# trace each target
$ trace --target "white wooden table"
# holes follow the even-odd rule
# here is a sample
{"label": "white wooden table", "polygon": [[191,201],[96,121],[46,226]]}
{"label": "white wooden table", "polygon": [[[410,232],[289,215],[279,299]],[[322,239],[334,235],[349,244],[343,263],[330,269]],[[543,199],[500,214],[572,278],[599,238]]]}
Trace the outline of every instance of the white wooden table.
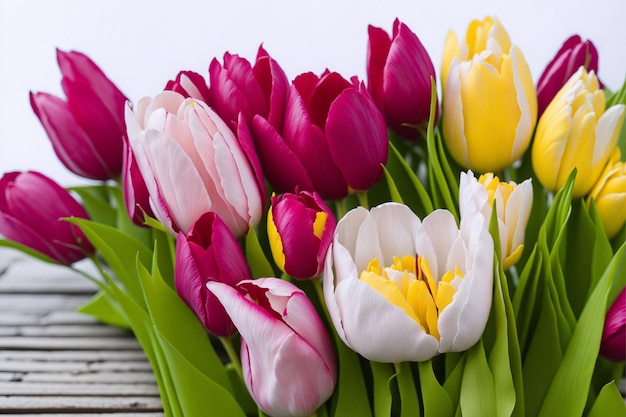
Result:
{"label": "white wooden table", "polygon": [[159,417],[163,416],[157,388],[151,369],[139,345],[129,331],[101,324],[90,317],[76,312],[76,308],[88,300],[96,288],[84,278],[62,267],[47,265],[23,256],[16,251],[0,248],[0,414],[17,416],[78,417]]}

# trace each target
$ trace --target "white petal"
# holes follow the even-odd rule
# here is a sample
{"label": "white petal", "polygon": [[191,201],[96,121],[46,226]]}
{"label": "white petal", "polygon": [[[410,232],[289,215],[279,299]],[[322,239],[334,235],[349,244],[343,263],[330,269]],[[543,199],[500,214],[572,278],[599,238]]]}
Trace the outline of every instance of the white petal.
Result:
{"label": "white petal", "polygon": [[592,160],[592,166],[594,167],[601,162],[606,160],[613,151],[615,147],[618,136],[614,132],[622,125],[624,118],[624,104],[618,104],[611,107],[604,112],[598,121],[596,127],[596,139],[594,144],[594,148]]}
{"label": "white petal", "polygon": [[448,254],[454,242],[459,235],[457,224],[452,214],[446,210],[438,209],[429,214],[423,221],[417,233],[416,244],[417,253],[421,256],[425,256],[429,264],[433,276],[437,279],[446,272],[446,266]]}

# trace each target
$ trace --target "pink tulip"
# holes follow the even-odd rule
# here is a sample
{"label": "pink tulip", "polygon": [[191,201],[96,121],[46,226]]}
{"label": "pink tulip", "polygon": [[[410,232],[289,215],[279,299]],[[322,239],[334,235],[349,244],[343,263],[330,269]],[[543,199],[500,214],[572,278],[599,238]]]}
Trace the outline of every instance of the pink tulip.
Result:
{"label": "pink tulip", "polygon": [[209,66],[210,82],[210,96],[211,104],[218,115],[224,119],[228,125],[237,124],[239,113],[242,113],[246,121],[250,122],[253,116],[258,115],[266,120],[277,129],[282,128],[288,81],[284,72],[277,62],[260,46],[254,66],[248,61],[235,54],[225,53],[223,66],[214,58]]}
{"label": "pink tulip", "polygon": [[140,100],[134,110],[127,106],[126,115],[129,142],[138,166],[149,192],[150,204],[155,215],[173,234],[188,232],[196,221],[206,212],[215,211],[237,238],[246,233],[250,225],[257,225],[264,211],[265,187],[256,155],[245,122],[239,123],[237,137],[226,125],[204,102],[183,96],[173,91],[164,91],[152,99],[147,97]]}
{"label": "pink tulip", "polygon": [[207,281],[217,281],[233,286],[242,280],[252,276],[244,255],[237,241],[225,224],[216,214],[210,212],[203,215],[194,225],[187,235],[181,232],[178,233],[176,248],[175,283],[177,291],[181,297],[197,316],[205,328],[214,334],[221,337],[228,337],[236,334],[236,329],[220,303],[206,287]]}
{"label": "pink tulip", "polygon": [[61,162],[71,171],[80,176],[92,179],[103,180],[118,178],[122,172],[123,154],[123,138],[125,134],[124,117],[124,106],[127,99],[123,94],[105,75],[95,63],[84,54],[77,52],[64,52],[57,49],[57,60],[63,76],[62,87],[67,97],[66,101],[46,93],[30,93],[31,105],[50,139],[54,150]]}
{"label": "pink tulip", "polygon": [[300,279],[309,279],[320,275],[323,269],[325,256],[333,237],[336,221],[330,209],[316,193],[302,192],[294,194],[290,193],[272,196],[268,219],[267,233],[269,237],[271,250],[275,261],[279,268],[293,277]]}
{"label": "pink tulip", "polygon": [[376,183],[383,173],[381,164],[386,163],[388,148],[388,137],[384,119],[362,84],[352,84],[337,73],[326,71],[319,77],[312,73],[301,74],[293,82],[289,90],[282,133],[260,116],[255,116],[252,124],[255,141],[266,176],[277,192],[315,191],[324,199],[341,199],[353,191],[364,191]]}
{"label": "pink tulip", "polygon": [[384,30],[370,25],[368,29],[369,35],[369,42],[367,62],[368,89],[391,129],[400,136],[409,139],[417,139],[422,136],[417,127],[425,129],[429,120],[431,96],[431,82],[430,77],[436,78],[434,66],[426,50],[416,35],[403,23],[396,19],[393,25],[393,32],[391,38]]}
{"label": "pink tulip", "polygon": [[255,401],[264,412],[275,417],[302,417],[311,415],[333,392],[336,380],[336,367],[334,355],[328,334],[314,307],[303,291],[289,282],[275,278],[262,278],[254,280],[245,280],[233,287],[217,282],[208,282],[207,286],[223,304],[241,336],[241,356],[244,382]]}
{"label": "pink tulip", "polygon": [[88,218],[87,212],[71,195],[68,191],[49,178],[39,173],[30,171],[25,173],[15,172],[6,173],[0,180],[0,234],[8,239],[24,245],[49,257],[61,264],[69,265],[95,252],[93,247],[79,228],[67,222],[58,219],[66,217]]}
{"label": "pink tulip", "polygon": [[617,297],[607,312],[605,321],[600,350],[601,355],[613,361],[626,361],[626,288],[624,288]]}
{"label": "pink tulip", "polygon": [[174,91],[182,95],[186,98],[192,98],[204,101],[206,104],[210,105],[210,95],[209,90],[203,77],[199,74],[192,71],[180,71],[174,80],[168,81],[164,90],[169,90]]}
{"label": "pink tulip", "polygon": [[571,35],[564,43],[553,59],[549,63],[540,77],[537,86],[538,110],[538,117],[540,117],[557,92],[561,89],[570,77],[583,65],[588,72],[593,70],[597,75],[598,67],[598,53],[593,43],[589,40],[583,41],[579,35]]}

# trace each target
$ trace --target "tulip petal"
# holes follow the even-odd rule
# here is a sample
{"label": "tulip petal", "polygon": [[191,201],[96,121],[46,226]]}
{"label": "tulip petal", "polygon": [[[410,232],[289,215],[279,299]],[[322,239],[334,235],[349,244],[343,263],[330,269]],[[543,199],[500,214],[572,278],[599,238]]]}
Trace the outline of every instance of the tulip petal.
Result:
{"label": "tulip petal", "polygon": [[383,77],[385,65],[391,44],[391,40],[388,34],[382,29],[369,25],[368,28],[369,43],[367,51],[367,75],[368,89],[379,109],[384,109],[384,98]]}

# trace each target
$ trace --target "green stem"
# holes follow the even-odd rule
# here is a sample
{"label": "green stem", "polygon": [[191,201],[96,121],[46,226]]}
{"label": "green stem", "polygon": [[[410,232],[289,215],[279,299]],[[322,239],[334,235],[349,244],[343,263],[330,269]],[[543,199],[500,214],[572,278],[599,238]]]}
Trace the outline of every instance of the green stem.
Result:
{"label": "green stem", "polygon": [[368,200],[367,191],[359,191],[361,192],[357,192],[357,195],[359,202],[360,205],[369,210],[369,204]]}
{"label": "green stem", "polygon": [[325,303],[325,299],[324,297],[323,290],[320,277],[317,277],[311,280],[314,287],[319,300],[325,315],[325,316],[330,324],[332,325],[332,321],[329,312]]}
{"label": "green stem", "polygon": [[227,354],[237,374],[238,374],[242,381],[244,381],[243,376],[241,363],[236,351],[235,350],[232,342],[232,338],[222,337],[218,337]]}
{"label": "green stem", "polygon": [[401,405],[401,412],[400,417],[419,417],[421,414],[415,382],[412,374],[410,362],[402,362],[400,363],[395,363],[396,376],[400,395]]}
{"label": "green stem", "polygon": [[346,207],[344,199],[336,200],[336,201],[335,202],[337,214],[337,219],[341,219],[346,213]]}

